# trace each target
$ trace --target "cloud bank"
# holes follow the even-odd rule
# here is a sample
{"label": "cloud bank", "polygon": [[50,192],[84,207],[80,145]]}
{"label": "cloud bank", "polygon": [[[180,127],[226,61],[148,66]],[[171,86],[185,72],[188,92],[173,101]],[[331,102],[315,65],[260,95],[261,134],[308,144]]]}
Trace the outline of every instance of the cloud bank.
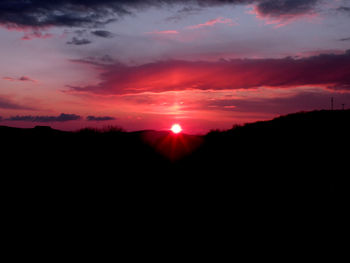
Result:
{"label": "cloud bank", "polygon": [[73,37],[72,40],[67,42],[68,45],[85,45],[93,43],[91,42],[93,41],[83,38],[82,39],[75,37]]}
{"label": "cloud bank", "polygon": [[272,16],[291,15],[296,15],[311,12],[320,0],[132,0],[57,0],[53,1],[41,0],[33,0],[29,1],[17,0],[2,0],[0,3],[0,23],[9,28],[24,27],[32,27],[36,28],[40,27],[57,26],[80,27],[99,27],[116,20],[121,16],[132,14],[137,10],[149,7],[160,7],[166,5],[180,5],[191,8],[196,7],[210,7],[224,5],[229,5],[254,4],[258,12],[262,15]]}
{"label": "cloud bank", "polygon": [[343,90],[350,90],[350,49],[342,54],[324,54],[302,58],[260,59],[242,59],[224,60],[215,62],[195,61],[197,62],[183,61],[165,61],[150,63],[138,66],[127,66],[119,63],[112,65],[99,65],[103,72],[100,77],[102,81],[98,85],[82,86],[69,86],[70,92],[81,92],[99,94],[117,94],[190,90],[205,90],[248,89],[262,87],[293,87],[310,85],[315,86],[323,86],[334,89]]}
{"label": "cloud bank", "polygon": [[100,122],[101,121],[108,121],[115,120],[115,118],[113,117],[107,116],[99,117],[93,116],[89,116],[85,119],[88,121],[96,121]]}
{"label": "cloud bank", "polygon": [[91,34],[92,34],[99,37],[104,38],[113,38],[114,36],[115,35],[111,32],[104,30],[95,30],[97,31],[92,31]]}
{"label": "cloud bank", "polygon": [[35,122],[47,123],[52,122],[65,122],[69,121],[80,120],[81,118],[81,116],[73,114],[65,114],[63,113],[58,116],[34,116],[30,115],[24,116],[14,116],[7,119],[5,120],[8,121],[16,121]]}

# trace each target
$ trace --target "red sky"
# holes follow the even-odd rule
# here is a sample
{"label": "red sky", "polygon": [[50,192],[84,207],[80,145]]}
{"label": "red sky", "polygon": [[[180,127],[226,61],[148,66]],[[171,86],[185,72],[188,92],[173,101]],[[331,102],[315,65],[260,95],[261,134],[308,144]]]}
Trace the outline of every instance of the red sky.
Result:
{"label": "red sky", "polygon": [[[52,3],[36,0],[26,5],[21,1],[3,1],[0,6],[0,125],[31,127],[38,125],[49,125],[56,128],[70,130],[88,127],[120,126],[127,130],[153,129],[158,130],[169,129],[173,123],[180,123],[186,133],[204,133],[212,129],[227,129],[236,124],[268,119],[284,114],[305,110],[328,109],[332,97],[336,108],[350,107],[350,35],[348,29],[350,18],[350,6],[343,0],[326,1],[318,0],[295,1],[285,0],[273,0],[221,1],[164,1],[134,2],[120,1],[90,1],[84,5],[91,13],[83,12],[73,1],[61,0]],[[43,9],[47,11],[44,18],[39,11]]]}

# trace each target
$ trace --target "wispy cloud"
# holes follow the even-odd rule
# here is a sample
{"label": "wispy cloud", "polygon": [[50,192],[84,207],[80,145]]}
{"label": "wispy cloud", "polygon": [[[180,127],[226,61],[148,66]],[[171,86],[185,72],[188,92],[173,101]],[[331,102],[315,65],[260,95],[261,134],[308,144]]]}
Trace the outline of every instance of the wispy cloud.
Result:
{"label": "wispy cloud", "polygon": [[200,13],[203,9],[204,8],[201,8],[193,6],[186,6],[181,9],[177,11],[176,12],[175,14],[166,18],[165,20],[169,22],[177,22],[189,16],[196,15]]}
{"label": "wispy cloud", "polygon": [[98,37],[105,38],[113,38],[115,36],[112,32],[104,30],[95,30],[97,31],[93,31],[90,33]]}
{"label": "wispy cloud", "polygon": [[82,38],[73,37],[72,40],[67,42],[67,44],[72,45],[86,45],[92,43],[92,41],[88,39]]}
{"label": "wispy cloud", "polygon": [[35,108],[33,107],[28,106],[24,105],[21,103],[14,101],[12,98],[4,96],[0,96],[0,109],[11,110],[35,110]]}
{"label": "wispy cloud", "polygon": [[46,39],[54,37],[54,35],[50,33],[44,33],[40,31],[36,30],[33,31],[28,33],[24,33],[26,34],[20,39],[25,40],[40,39]]}
{"label": "wispy cloud", "polygon": [[237,25],[237,23],[233,21],[233,20],[229,18],[219,17],[220,18],[213,19],[208,21],[204,23],[199,24],[186,27],[189,29],[196,29],[208,27],[211,27],[217,24],[225,24],[229,26],[233,26]]}
{"label": "wispy cloud", "polygon": [[27,76],[23,76],[21,77],[14,78],[12,77],[5,77],[1,78],[4,80],[11,81],[28,82],[36,82],[34,83],[38,82],[38,81]]}
{"label": "wispy cloud", "polygon": [[158,31],[146,32],[146,34],[157,35],[175,35],[180,33],[176,30],[165,30],[163,31]]}
{"label": "wispy cloud", "polygon": [[190,26],[187,27],[182,30],[166,30],[160,31],[156,30],[151,32],[146,32],[146,34],[160,36],[168,36],[177,35],[184,32],[184,30],[189,29],[191,30],[196,29],[212,27],[218,24],[224,24],[230,26],[234,26],[238,24],[231,19],[227,18],[219,17],[220,18],[213,19],[201,24],[194,25]]}
{"label": "wispy cloud", "polygon": [[346,37],[348,38],[342,38],[338,40],[340,41],[350,41],[350,37]]}

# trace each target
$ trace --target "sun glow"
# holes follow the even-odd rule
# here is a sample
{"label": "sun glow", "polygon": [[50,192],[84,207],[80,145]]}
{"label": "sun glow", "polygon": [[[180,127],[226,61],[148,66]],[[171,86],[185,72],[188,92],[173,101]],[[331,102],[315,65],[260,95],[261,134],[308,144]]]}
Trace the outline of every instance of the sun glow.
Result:
{"label": "sun glow", "polygon": [[173,126],[172,124],[171,131],[175,134],[179,134],[182,130],[181,126],[178,124],[174,124]]}

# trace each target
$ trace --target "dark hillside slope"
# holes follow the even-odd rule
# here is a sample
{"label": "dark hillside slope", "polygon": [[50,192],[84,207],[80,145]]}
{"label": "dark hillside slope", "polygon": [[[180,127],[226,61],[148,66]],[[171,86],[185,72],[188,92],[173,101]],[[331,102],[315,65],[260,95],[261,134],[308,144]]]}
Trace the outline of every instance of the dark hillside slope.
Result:
{"label": "dark hillside slope", "polygon": [[[349,185],[350,119],[350,110],[345,111],[325,111],[303,112],[280,117],[273,120],[248,124],[224,132],[214,131],[209,133],[205,138],[205,142],[201,149],[184,161],[183,167],[195,167],[199,174],[209,173],[216,176],[216,178],[225,176],[231,178],[238,185],[249,192],[263,194],[270,193],[295,197],[295,192],[303,195],[316,196],[320,194],[327,198],[329,194],[347,194]],[[222,181],[227,182],[225,177]]]}
{"label": "dark hillside slope", "polygon": [[129,133],[116,129],[101,132],[89,129],[78,132],[65,132],[54,130],[48,127],[39,127],[32,129],[19,129],[0,126],[1,150],[3,154],[1,180],[10,192],[14,191],[28,197],[35,195],[43,202],[51,197],[61,200],[74,200],[81,197],[84,202],[99,200],[99,204],[106,207],[122,200],[123,204],[147,205],[172,209],[172,212],[181,210],[191,214],[197,211],[211,211],[211,213],[227,213],[233,206],[245,209],[262,209],[267,212],[270,208],[275,212],[287,207],[291,211],[309,211],[319,209],[328,213],[345,205],[349,191],[350,111],[319,111],[298,113],[280,117],[270,121],[252,123],[226,131],[213,131],[205,136],[173,135],[166,132],[145,131]]}
{"label": "dark hillside slope", "polygon": [[[245,163],[254,163],[250,161],[255,161],[262,164],[266,162],[277,165],[279,161],[290,164],[291,168],[293,165],[300,166],[300,162],[304,162],[307,168],[311,168],[311,162],[318,162],[315,166],[315,171],[319,168],[327,163],[335,162],[333,169],[339,168],[339,165],[344,164],[350,150],[349,146],[350,138],[350,111],[316,111],[314,112],[303,112],[280,117],[270,121],[260,122],[249,124],[223,132],[211,132],[206,137],[207,144],[204,148],[209,152],[215,151],[216,155],[208,156],[209,159],[216,156],[216,159],[232,159],[233,155]],[[301,169],[300,172],[306,172]],[[324,163],[320,160],[327,161]]]}

